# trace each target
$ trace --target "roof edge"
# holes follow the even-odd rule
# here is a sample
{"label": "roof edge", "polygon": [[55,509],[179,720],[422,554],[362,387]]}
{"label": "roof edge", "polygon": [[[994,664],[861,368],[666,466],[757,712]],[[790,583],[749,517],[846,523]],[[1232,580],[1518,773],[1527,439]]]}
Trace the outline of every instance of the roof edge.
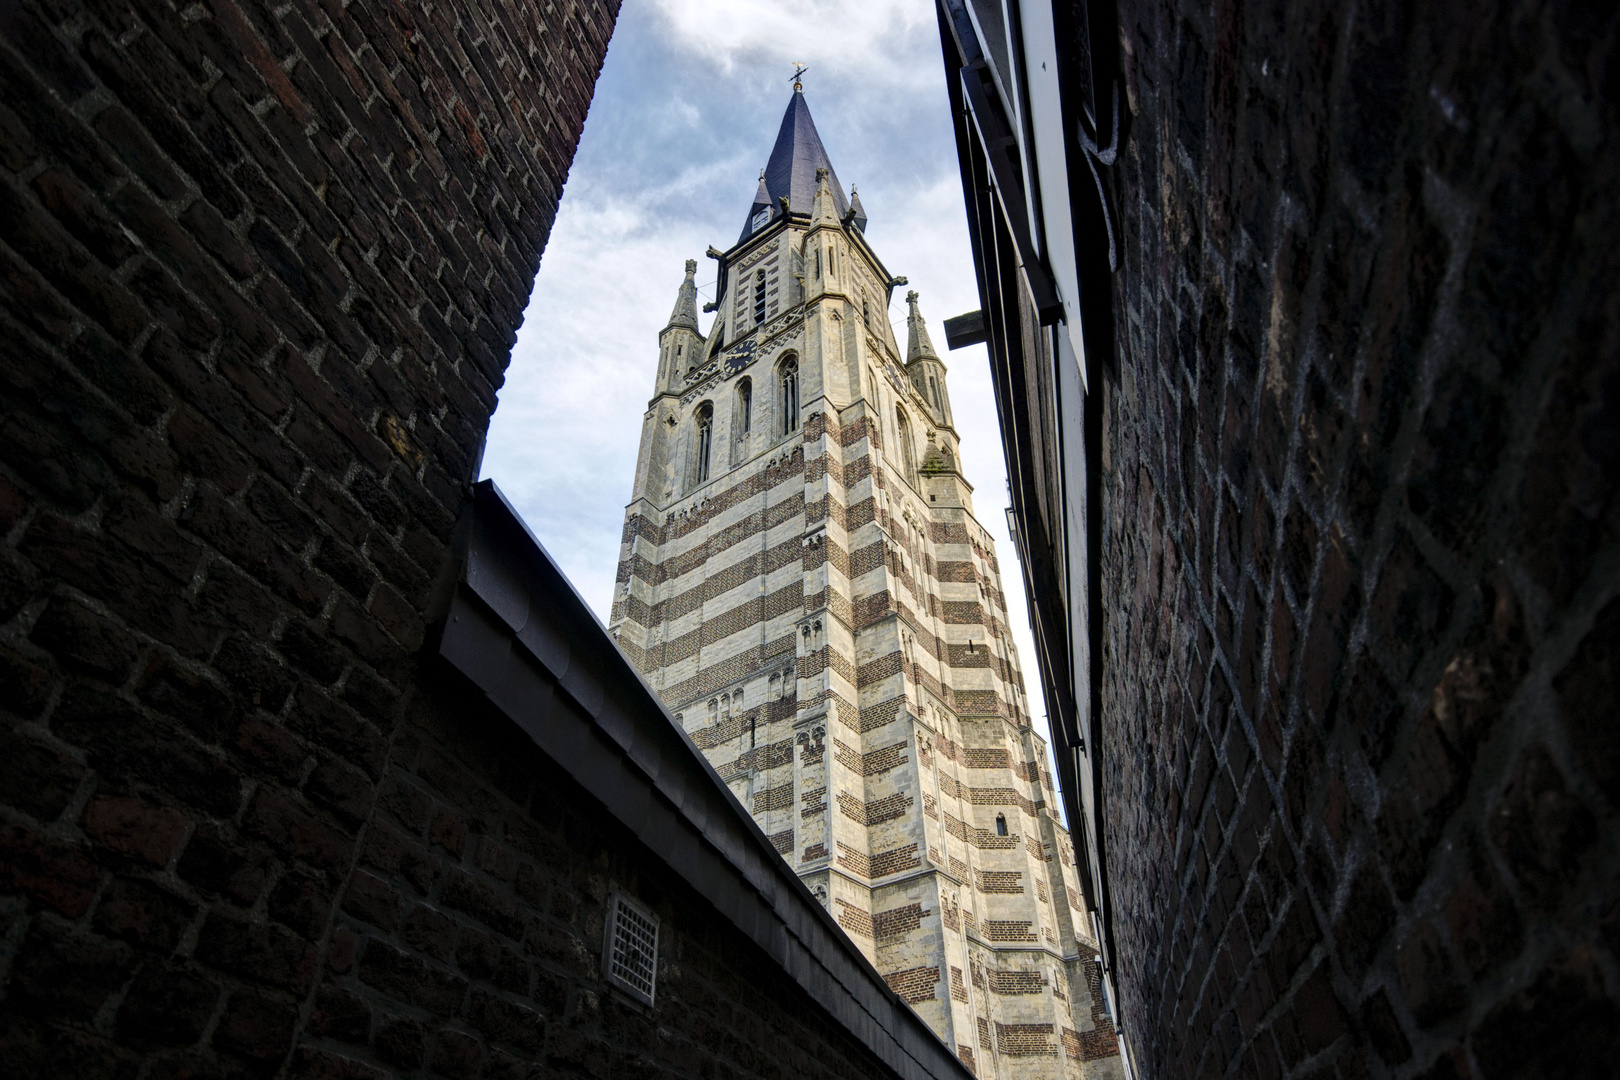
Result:
{"label": "roof edge", "polygon": [[485,479],[474,486],[456,531],[456,575],[437,643],[438,656],[476,685],[493,707],[523,730],[542,751],[562,765],[669,869],[707,899],[719,915],[766,952],[831,1017],[904,1080],[974,1080],[973,1076],[918,1015],[892,990],[795,874],[663,705],[494,483]]}

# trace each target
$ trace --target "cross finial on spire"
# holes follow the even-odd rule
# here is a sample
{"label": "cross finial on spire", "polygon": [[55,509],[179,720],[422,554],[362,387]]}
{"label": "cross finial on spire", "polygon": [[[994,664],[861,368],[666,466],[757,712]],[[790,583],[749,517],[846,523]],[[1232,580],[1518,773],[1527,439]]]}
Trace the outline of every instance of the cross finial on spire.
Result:
{"label": "cross finial on spire", "polygon": [[798,61],[794,61],[795,71],[792,77],[795,92],[802,91],[802,84],[800,80],[802,76],[809,68]]}

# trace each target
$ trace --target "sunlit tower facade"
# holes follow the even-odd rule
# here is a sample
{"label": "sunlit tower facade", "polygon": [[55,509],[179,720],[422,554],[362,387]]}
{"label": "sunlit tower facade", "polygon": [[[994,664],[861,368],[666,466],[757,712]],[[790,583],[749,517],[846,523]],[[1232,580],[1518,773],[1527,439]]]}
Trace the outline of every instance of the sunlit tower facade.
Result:
{"label": "sunlit tower facade", "polygon": [[893,292],[907,280],[889,273],[869,243],[859,195],[842,189],[797,85],[738,239],[718,260],[715,318],[701,330],[694,261],[689,261],[660,345],[624,528],[610,630],[778,850],[889,982],[981,1078],[1096,1077],[1120,1073],[1112,1024],[1097,983],[1094,945],[1063,825],[1055,817],[1044,742],[1032,726],[992,539],[976,519],[953,420],[947,375],[910,291],[903,350],[888,321]]}

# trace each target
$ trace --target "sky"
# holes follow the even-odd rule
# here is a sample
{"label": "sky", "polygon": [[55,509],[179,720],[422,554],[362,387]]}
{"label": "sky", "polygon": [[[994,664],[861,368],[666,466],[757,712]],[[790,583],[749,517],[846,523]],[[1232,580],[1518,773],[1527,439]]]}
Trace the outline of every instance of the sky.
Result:
{"label": "sky", "polygon": [[[904,293],[915,288],[935,343],[944,346],[943,319],[979,308],[933,3],[924,0],[625,0],[499,398],[482,464],[604,623],[608,617],[625,506],[629,500],[642,422],[654,382],[658,333],[668,320],[688,258],[698,259],[700,303],[713,299],[716,263],[703,252],[735,244],[789,100],[795,63],[803,64],[805,98],[840,181],[858,187],[868,218],[866,237],[891,273],[908,277],[888,311],[898,342],[906,341]],[[981,345],[944,354],[966,479],[972,484],[975,516],[994,537],[1013,631],[1039,731],[1046,728],[1021,576],[1004,518],[1008,497],[987,358]]]}

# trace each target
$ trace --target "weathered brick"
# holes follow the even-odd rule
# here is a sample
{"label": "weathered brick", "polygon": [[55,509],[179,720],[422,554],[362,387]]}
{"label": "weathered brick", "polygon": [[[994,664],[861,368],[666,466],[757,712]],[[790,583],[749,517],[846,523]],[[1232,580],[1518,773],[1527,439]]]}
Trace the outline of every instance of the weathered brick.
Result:
{"label": "weathered brick", "polygon": [[346,865],[351,849],[351,840],[343,831],[321,819],[286,791],[267,784],[259,788],[248,808],[243,824],[244,831],[291,856],[303,859],[322,869],[337,870]]}
{"label": "weathered brick", "polygon": [[73,600],[57,598],[49,605],[36,622],[30,637],[35,643],[52,652],[63,661],[81,668],[114,684],[122,683],[132,667],[138,653],[138,643],[129,632],[101,617]]}
{"label": "weathered brick", "polygon": [[102,896],[97,906],[94,925],[98,933],[128,941],[138,947],[160,954],[171,953],[196,916],[195,905],[157,885],[137,878],[120,877],[115,879]]}
{"label": "weathered brick", "polygon": [[443,1014],[448,1014],[460,1007],[466,988],[465,980],[439,968],[431,967],[372,938],[361,955],[359,971],[361,980],[369,986],[393,995],[399,1000]]}
{"label": "weathered brick", "polygon": [[78,935],[61,923],[47,918],[33,920],[16,951],[9,985],[18,1005],[27,1011],[52,1013],[84,1024],[93,1019],[111,993],[127,979],[131,956],[127,946]]}
{"label": "weathered brick", "polygon": [[85,768],[61,750],[8,728],[0,728],[0,785],[13,805],[44,821],[52,821],[64,810],[78,789],[85,772]]}
{"label": "weathered brick", "polygon": [[378,1057],[385,1062],[406,1069],[417,1069],[423,1064],[426,1054],[426,1029],[418,1018],[403,1016],[387,1016],[378,1023],[374,1043]]}
{"label": "weathered brick", "polygon": [[318,958],[316,948],[285,928],[272,923],[259,922],[218,908],[208,916],[199,932],[195,954],[199,961],[248,979],[295,992],[305,989],[314,975]]}
{"label": "weathered brick", "polygon": [[134,981],[118,1012],[117,1023],[120,1040],[137,1046],[190,1045],[200,1038],[214,1011],[220,995],[219,986],[199,973],[177,963],[158,963],[144,967]]}
{"label": "weathered brick", "polygon": [[386,932],[394,930],[400,919],[401,896],[397,889],[381,879],[364,872],[356,872],[349,880],[343,902],[343,911]]}
{"label": "weathered brick", "polygon": [[269,881],[271,857],[263,849],[236,841],[234,837],[218,826],[205,822],[196,828],[177,864],[177,871],[181,878],[201,888],[216,892],[244,904],[252,905]]}
{"label": "weathered brick", "polygon": [[366,999],[353,991],[332,986],[323,986],[317,993],[308,1028],[313,1035],[363,1045],[369,1041],[372,1015],[370,1006]]}
{"label": "weathered brick", "polygon": [[102,873],[82,846],[50,838],[22,824],[0,826],[0,879],[8,889],[19,890],[73,919],[85,913],[94,899]]}
{"label": "weathered brick", "polygon": [[274,1062],[281,1060],[291,1047],[298,1018],[298,1009],[294,1000],[257,990],[243,989],[232,994],[225,1006],[214,1035],[215,1045],[257,1061]]}
{"label": "weathered brick", "polygon": [[168,863],[190,825],[184,815],[174,809],[149,803],[138,797],[102,797],[95,799],[88,804],[81,819],[81,826],[92,839],[121,853],[160,867]]}
{"label": "weathered brick", "polygon": [[267,909],[272,917],[290,927],[307,940],[318,941],[324,935],[333,901],[331,886],[321,877],[298,870],[292,870],[283,875],[269,894]]}

